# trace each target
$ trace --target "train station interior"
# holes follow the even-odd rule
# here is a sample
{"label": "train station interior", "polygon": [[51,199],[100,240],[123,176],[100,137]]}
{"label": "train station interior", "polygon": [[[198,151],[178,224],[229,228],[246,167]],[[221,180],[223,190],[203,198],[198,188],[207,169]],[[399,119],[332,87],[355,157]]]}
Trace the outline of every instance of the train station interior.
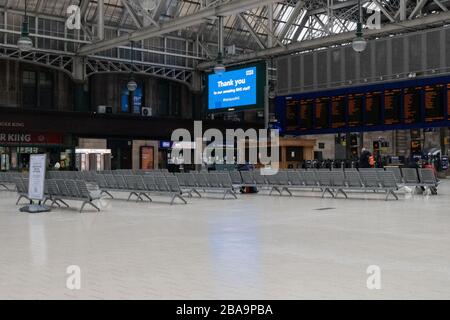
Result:
{"label": "train station interior", "polygon": [[450,166],[450,2],[445,0],[0,0],[0,299],[5,300],[312,300],[450,299]]}

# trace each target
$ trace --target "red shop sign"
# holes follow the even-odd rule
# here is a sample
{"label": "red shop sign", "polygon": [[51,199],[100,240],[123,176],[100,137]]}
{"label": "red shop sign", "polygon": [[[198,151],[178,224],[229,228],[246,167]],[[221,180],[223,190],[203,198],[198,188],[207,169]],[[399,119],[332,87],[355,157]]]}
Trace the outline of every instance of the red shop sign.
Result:
{"label": "red shop sign", "polygon": [[41,144],[43,145],[58,144],[62,144],[62,134],[48,133],[4,133],[0,132],[0,144],[29,145],[37,145]]}

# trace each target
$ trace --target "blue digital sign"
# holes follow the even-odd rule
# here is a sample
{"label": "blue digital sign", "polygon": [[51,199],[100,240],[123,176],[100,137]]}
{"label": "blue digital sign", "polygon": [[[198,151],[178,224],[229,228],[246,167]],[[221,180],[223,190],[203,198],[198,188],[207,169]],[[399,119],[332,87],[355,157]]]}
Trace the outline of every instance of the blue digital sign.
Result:
{"label": "blue digital sign", "polygon": [[[133,109],[133,113],[138,114],[142,113],[141,112],[142,103],[143,97],[143,91],[141,87],[139,87],[135,90],[134,94]],[[121,100],[121,111],[125,113],[130,111],[129,110],[129,97],[130,93],[128,89],[125,87],[122,91]]]}
{"label": "blue digital sign", "polygon": [[209,88],[208,97],[208,110],[227,109],[236,107],[256,105],[257,103],[257,67],[250,67],[250,68],[228,71],[221,75],[213,74],[209,75],[208,88]]}

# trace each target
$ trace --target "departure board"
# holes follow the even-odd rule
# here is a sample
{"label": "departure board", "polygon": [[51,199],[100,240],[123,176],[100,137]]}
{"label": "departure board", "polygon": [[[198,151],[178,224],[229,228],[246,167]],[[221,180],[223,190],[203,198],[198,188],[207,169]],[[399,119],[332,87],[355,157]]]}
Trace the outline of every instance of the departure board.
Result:
{"label": "departure board", "polygon": [[420,92],[421,88],[417,87],[415,88],[408,88],[404,89],[404,120],[405,124],[409,124],[418,123],[421,121],[421,114],[420,110],[421,100]]}
{"label": "departure board", "polygon": [[329,125],[328,118],[329,103],[330,99],[328,98],[319,98],[315,100],[315,128],[318,129],[328,128]]}
{"label": "departure board", "polygon": [[298,128],[298,101],[294,100],[288,100],[286,104],[286,129],[289,130],[297,130]]}
{"label": "departure board", "polygon": [[365,109],[366,113],[365,124],[369,126],[378,125],[381,123],[381,100],[382,96],[381,92],[369,92],[371,93],[366,93],[366,107]]}
{"label": "departure board", "polygon": [[346,97],[344,96],[336,96],[331,98],[331,127],[334,128],[338,128],[345,127],[346,123]]}
{"label": "departure board", "polygon": [[351,126],[359,126],[363,124],[363,94],[350,94],[348,97],[348,125]]}
{"label": "departure board", "polygon": [[300,122],[299,126],[300,130],[308,130],[313,128],[313,113],[314,103],[313,99],[305,99],[300,101]]}
{"label": "departure board", "polygon": [[402,89],[395,89],[393,90],[386,90],[384,93],[384,124],[388,125],[395,124],[399,124],[401,121],[401,105]]}
{"label": "departure board", "polygon": [[444,103],[443,105],[444,97],[444,85],[434,85],[430,86],[425,86],[425,121],[428,122],[440,121],[444,120]]}
{"label": "departure board", "polygon": [[450,120],[450,84],[447,84],[447,106],[448,110],[447,108],[448,112],[447,114],[448,116],[448,120]]}

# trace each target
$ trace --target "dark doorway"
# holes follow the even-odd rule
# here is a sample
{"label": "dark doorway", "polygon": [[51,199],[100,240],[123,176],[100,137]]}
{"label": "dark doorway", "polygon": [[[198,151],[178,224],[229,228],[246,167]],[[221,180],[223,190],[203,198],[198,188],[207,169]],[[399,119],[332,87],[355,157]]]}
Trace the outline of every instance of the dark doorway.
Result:
{"label": "dark doorway", "polygon": [[111,150],[111,170],[124,169],[132,169],[132,141],[125,139],[108,139],[107,148]]}

